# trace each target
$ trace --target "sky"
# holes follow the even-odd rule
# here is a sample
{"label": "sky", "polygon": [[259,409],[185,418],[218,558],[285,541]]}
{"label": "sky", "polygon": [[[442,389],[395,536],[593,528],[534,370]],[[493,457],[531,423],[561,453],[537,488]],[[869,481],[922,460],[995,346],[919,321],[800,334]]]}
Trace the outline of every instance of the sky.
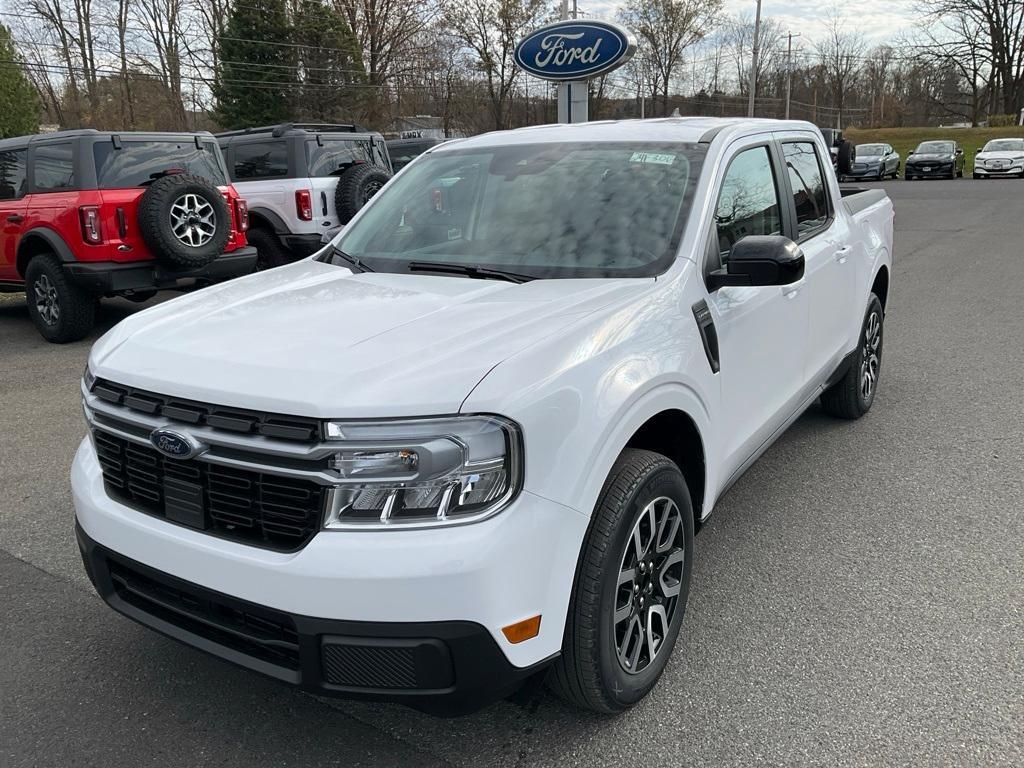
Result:
{"label": "sky", "polygon": [[[914,0],[859,0],[855,3],[822,2],[818,0],[792,0],[788,2],[764,2],[762,6],[762,17],[774,17],[786,28],[802,36],[800,43],[808,47],[822,34],[824,20],[833,8],[841,9],[841,15],[853,29],[862,32],[871,43],[882,43],[908,27],[914,20]],[[577,0],[582,15],[589,15],[600,18],[614,18],[617,10],[623,3],[618,0]],[[752,19],[756,8],[756,0],[725,0],[725,12],[733,17],[747,11]]]}

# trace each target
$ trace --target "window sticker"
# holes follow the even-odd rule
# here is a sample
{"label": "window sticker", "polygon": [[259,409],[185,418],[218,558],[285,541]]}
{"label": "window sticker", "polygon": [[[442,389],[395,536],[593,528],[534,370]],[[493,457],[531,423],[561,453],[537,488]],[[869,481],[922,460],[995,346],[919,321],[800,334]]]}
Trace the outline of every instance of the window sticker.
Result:
{"label": "window sticker", "polygon": [[636,152],[631,155],[630,160],[631,163],[642,163],[666,165],[673,165],[677,155],[671,154],[640,152]]}

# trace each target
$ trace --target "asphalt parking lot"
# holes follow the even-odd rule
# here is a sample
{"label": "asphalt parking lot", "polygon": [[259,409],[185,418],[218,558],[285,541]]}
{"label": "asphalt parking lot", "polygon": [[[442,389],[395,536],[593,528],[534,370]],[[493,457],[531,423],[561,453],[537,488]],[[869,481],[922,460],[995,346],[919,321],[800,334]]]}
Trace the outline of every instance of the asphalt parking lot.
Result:
{"label": "asphalt parking lot", "polygon": [[[656,691],[632,711],[616,718],[582,715],[539,690],[463,719],[439,720],[399,707],[328,701],[301,694],[165,639],[107,610],[86,581],[74,540],[68,471],[84,429],[77,387],[90,342],[58,347],[45,343],[30,324],[22,298],[0,298],[0,763],[6,766],[130,765],[245,766],[500,766],[1011,765],[1024,765],[1024,249],[1024,182],[885,182],[896,205],[896,257],[880,392],[870,415],[856,423],[834,422],[813,408],[730,490],[698,538],[690,605],[673,661]],[[97,335],[137,307],[124,301],[106,302]]]}

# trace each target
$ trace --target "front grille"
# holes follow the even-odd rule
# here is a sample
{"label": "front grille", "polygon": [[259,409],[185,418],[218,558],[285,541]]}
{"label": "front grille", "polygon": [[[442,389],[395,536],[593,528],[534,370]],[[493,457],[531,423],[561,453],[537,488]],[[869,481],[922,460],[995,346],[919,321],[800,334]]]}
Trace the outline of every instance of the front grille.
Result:
{"label": "front grille", "polygon": [[154,393],[97,378],[90,391],[104,401],[151,416],[158,416],[185,424],[205,426],[237,433],[254,434],[277,439],[306,442],[320,438],[320,421],[292,416],[273,414],[237,408],[207,404]]}
{"label": "front grille", "polygon": [[114,591],[125,602],[150,615],[251,657],[292,670],[299,670],[299,640],[295,624],[290,617],[272,610],[223,599],[215,593],[160,575],[145,572],[118,558],[107,557],[106,564]]}
{"label": "front grille", "polygon": [[192,459],[183,460],[166,457],[154,449],[124,439],[95,428],[93,435],[108,494],[140,511],[235,541],[276,550],[293,551],[305,545],[319,529],[324,506],[325,488],[314,482],[230,467]]}

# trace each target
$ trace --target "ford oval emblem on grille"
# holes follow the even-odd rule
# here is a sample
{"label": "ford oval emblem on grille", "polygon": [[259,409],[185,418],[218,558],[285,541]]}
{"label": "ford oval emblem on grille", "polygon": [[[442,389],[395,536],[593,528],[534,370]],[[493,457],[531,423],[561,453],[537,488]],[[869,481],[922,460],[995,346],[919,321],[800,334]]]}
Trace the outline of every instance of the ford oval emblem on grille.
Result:
{"label": "ford oval emblem on grille", "polygon": [[168,429],[161,428],[153,431],[150,435],[150,441],[155,448],[166,456],[177,459],[185,459],[192,458],[200,452],[202,446],[194,439],[187,435]]}

